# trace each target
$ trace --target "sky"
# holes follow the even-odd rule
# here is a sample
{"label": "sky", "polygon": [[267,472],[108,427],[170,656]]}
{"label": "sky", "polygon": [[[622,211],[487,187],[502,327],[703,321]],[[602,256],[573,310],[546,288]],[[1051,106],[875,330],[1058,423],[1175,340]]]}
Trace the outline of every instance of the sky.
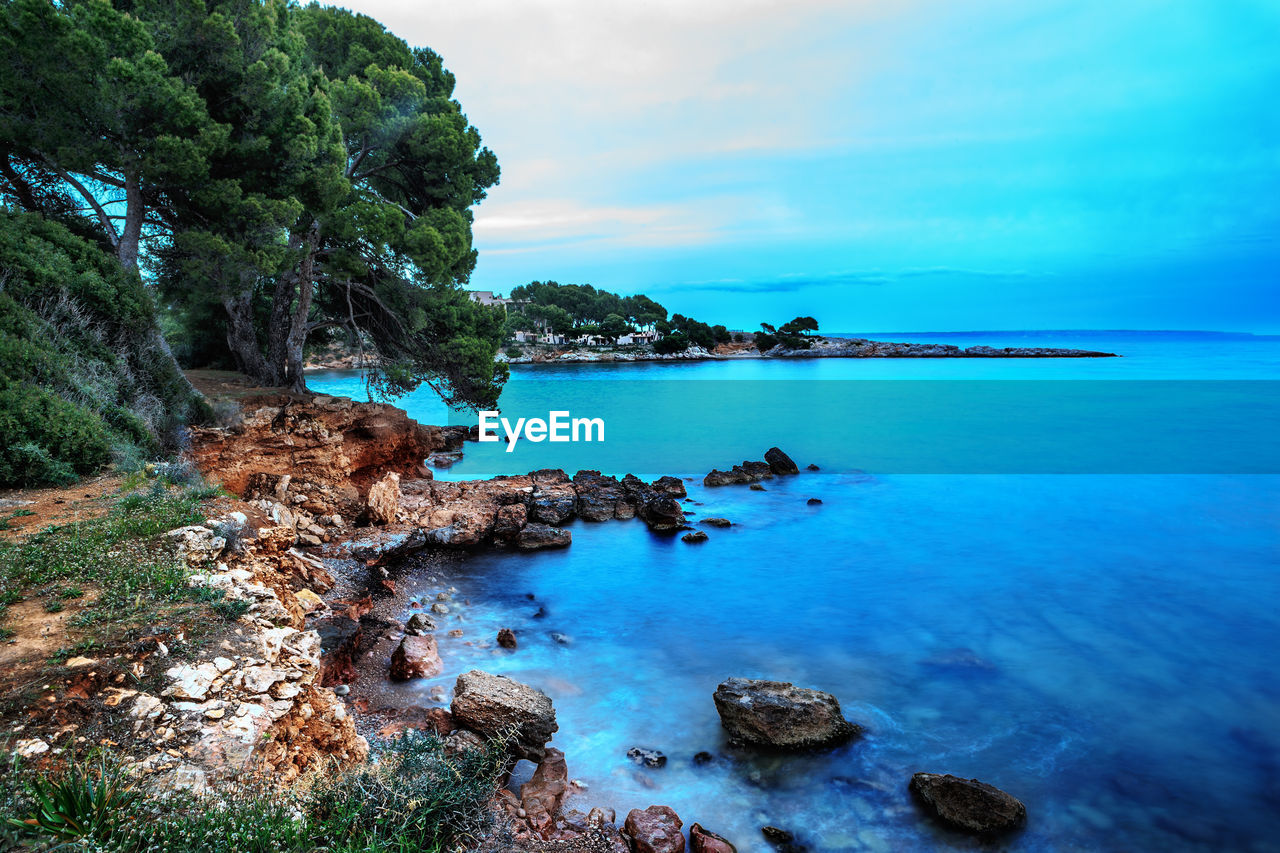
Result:
{"label": "sky", "polygon": [[476,211],[474,237],[480,260],[469,287],[504,292],[533,279],[588,284],[623,293],[647,293],[675,312],[745,330],[810,314],[828,331],[961,330],[1044,328],[1210,329],[1280,333],[1280,4],[1274,0],[786,0],[358,0],[343,5],[376,18],[412,44],[433,47],[457,77],[456,97],[501,164],[502,179]]}

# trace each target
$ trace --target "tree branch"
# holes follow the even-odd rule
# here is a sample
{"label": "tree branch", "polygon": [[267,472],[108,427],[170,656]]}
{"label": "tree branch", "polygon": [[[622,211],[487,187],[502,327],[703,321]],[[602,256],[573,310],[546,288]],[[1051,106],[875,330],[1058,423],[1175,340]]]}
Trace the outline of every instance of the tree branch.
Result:
{"label": "tree branch", "polygon": [[113,248],[118,248],[120,240],[119,235],[109,216],[94,196],[72,175],[54,163],[46,155],[40,154],[41,158],[49,168],[65,182],[80,193],[96,213],[97,217],[107,233],[108,238]]}

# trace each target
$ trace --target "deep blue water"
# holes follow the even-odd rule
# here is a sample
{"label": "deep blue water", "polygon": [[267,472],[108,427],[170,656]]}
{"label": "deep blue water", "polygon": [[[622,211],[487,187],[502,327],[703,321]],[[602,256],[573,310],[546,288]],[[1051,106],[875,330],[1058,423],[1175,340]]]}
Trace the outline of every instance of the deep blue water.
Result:
{"label": "deep blue water", "polygon": [[[821,403],[830,405],[832,384],[856,379],[1067,380],[1061,387],[1092,389],[1088,380],[1167,380],[1168,397],[1192,396],[1195,430],[1178,434],[1193,455],[1219,444],[1237,445],[1230,460],[1272,458],[1275,441],[1266,430],[1233,431],[1240,391],[1214,396],[1215,380],[1280,380],[1280,343],[1274,339],[1070,332],[1035,343],[1109,349],[1126,358],[1088,361],[862,360],[533,367],[517,369],[502,403],[561,401],[576,414],[598,408],[647,438],[630,471],[691,477],[689,510],[736,521],[700,547],[652,534],[640,522],[574,523],[571,549],[530,555],[493,552],[472,556],[448,579],[470,603],[450,614],[467,635],[440,641],[447,668],[441,678],[403,688],[408,703],[473,666],[505,673],[543,688],[555,701],[571,775],[590,786],[577,803],[626,809],[662,803],[732,839],[743,853],[766,850],[757,828],[771,822],[791,828],[816,850],[953,850],[979,846],[922,820],[905,790],[911,772],[922,770],[980,777],[1021,797],[1029,809],[1029,827],[994,850],[1280,850],[1280,684],[1273,667],[1280,640],[1280,475],[1207,473],[1162,462],[1147,473],[1110,473],[1104,458],[1082,473],[917,473],[888,451],[907,445],[958,446],[953,403],[922,419],[918,408],[857,412],[884,434],[911,437],[873,445],[881,464],[867,464],[867,443],[807,441],[818,414],[779,390],[788,405],[704,411],[725,401],[724,387],[821,389]],[[752,757],[727,750],[710,696],[717,682],[731,675],[775,678],[832,691],[868,736],[833,752],[803,758]],[[449,478],[524,471],[551,462],[570,471],[612,457],[589,445],[469,445]],[[704,471],[764,453],[742,451],[741,438],[778,444],[824,471],[767,483],[767,492],[700,486]],[[964,437],[997,460],[1038,439],[1038,432],[990,431]],[[668,766],[648,771],[629,764],[624,752],[636,744],[663,750]],[[424,394],[400,402],[417,418],[440,423],[445,415]],[[357,378],[332,374],[311,379],[317,390],[358,394]],[[522,644],[513,654],[490,647],[498,627],[514,627]],[[969,384],[919,383],[924,401]],[[1273,415],[1269,382],[1259,382],[1258,417]],[[1110,417],[1090,391],[1081,421]],[[1029,344],[1011,333],[955,343]],[[701,749],[718,754],[712,766],[694,767],[690,758]],[[655,382],[649,405],[635,399],[640,382]],[[423,572],[414,578],[424,594],[440,587]]]}

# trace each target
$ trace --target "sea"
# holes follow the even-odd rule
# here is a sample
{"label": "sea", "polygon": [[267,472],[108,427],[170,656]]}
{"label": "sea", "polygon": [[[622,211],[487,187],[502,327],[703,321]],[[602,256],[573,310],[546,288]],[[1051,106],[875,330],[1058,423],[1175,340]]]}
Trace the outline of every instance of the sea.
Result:
{"label": "sea", "polygon": [[[395,689],[403,703],[430,705],[429,691],[474,668],[534,684],[553,699],[571,777],[583,785],[566,807],[631,809],[660,803],[730,839],[742,853],[771,850],[759,828],[780,825],[811,851],[1280,851],[1280,337],[1204,332],[1004,331],[864,335],[912,342],[1084,348],[1118,353],[1106,359],[814,359],[515,366],[499,404],[503,418],[545,418],[554,410],[604,421],[604,442],[467,442],[461,462],[435,473],[440,479],[470,479],[547,468],[686,478],[690,524],[714,515],[734,522],[695,545],[632,521],[571,522],[572,547],[542,552],[478,551],[456,561],[447,576],[409,564],[404,571],[424,591],[458,589],[446,627],[464,629],[462,637],[439,636],[444,674]],[[833,693],[864,736],[834,749],[803,755],[758,754],[729,745],[711,698],[717,684],[730,676],[780,680]],[[999,840],[979,842],[924,816],[906,787],[918,770],[984,780],[1022,799],[1029,815],[1025,829]],[[802,473],[764,482],[765,491],[701,484],[707,471],[762,457],[774,445],[793,456]],[[424,423],[476,423],[476,414],[448,412],[426,387],[395,402]],[[366,399],[359,373],[321,372],[308,377],[313,391]],[[626,754],[633,747],[660,750],[669,760],[660,768],[639,767]],[[517,632],[518,650],[498,649],[492,639],[502,626]]]}

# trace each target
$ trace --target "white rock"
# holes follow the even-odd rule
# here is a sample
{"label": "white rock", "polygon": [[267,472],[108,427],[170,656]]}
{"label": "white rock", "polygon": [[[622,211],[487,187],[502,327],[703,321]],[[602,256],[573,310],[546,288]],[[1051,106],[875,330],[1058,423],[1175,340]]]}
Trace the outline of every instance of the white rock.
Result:
{"label": "white rock", "polygon": [[21,757],[31,757],[45,753],[50,749],[49,744],[40,739],[25,739],[17,741],[14,748],[14,752]]}
{"label": "white rock", "polygon": [[173,683],[162,692],[162,696],[171,696],[175,698],[202,701],[206,698],[212,683],[219,673],[215,665],[209,662],[203,662],[196,666],[182,665],[173,667],[166,671],[166,675]]}
{"label": "white rock", "polygon": [[256,694],[265,693],[277,682],[283,679],[282,674],[268,666],[255,666],[244,671],[244,689],[248,692]]}

